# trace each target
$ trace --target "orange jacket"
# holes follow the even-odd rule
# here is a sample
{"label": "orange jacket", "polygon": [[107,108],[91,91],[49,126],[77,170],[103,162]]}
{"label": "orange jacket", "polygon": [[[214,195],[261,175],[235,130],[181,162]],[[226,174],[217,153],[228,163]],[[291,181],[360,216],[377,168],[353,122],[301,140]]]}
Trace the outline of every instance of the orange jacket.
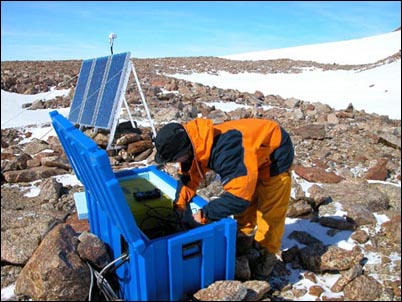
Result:
{"label": "orange jacket", "polygon": [[[194,158],[188,171],[181,171],[183,175],[187,175],[186,180],[179,190],[176,202],[180,205],[190,202],[207,170],[213,170],[220,176],[225,193],[211,202],[203,209],[208,219],[219,219],[229,215],[241,213],[249,205],[255,190],[258,179],[268,179],[272,173],[279,174],[288,170],[293,160],[293,146],[288,135],[275,121],[260,119],[243,119],[225,122],[221,124],[214,125],[211,120],[197,118],[183,125],[193,145]],[[274,161],[275,169],[271,169],[271,161]],[[276,149],[281,152],[275,152],[276,157],[271,157]]]}

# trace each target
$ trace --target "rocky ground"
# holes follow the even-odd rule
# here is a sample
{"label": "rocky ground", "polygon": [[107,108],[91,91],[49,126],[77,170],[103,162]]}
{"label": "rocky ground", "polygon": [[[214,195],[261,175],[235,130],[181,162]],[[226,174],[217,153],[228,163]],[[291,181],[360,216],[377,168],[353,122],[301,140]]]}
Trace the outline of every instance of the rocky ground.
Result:
{"label": "rocky ground", "polygon": [[[296,300],[308,296],[318,300],[354,300],[401,301],[400,261],[401,225],[401,121],[378,115],[355,110],[352,104],[342,110],[336,110],[322,103],[311,103],[296,99],[284,99],[276,95],[265,95],[258,91],[251,93],[206,86],[169,77],[173,73],[208,72],[213,74],[221,70],[232,72],[300,72],[301,68],[316,67],[327,69],[366,69],[400,59],[400,52],[374,64],[355,65],[319,64],[314,62],[283,60],[251,61],[234,61],[211,57],[144,59],[133,59],[143,91],[157,128],[163,123],[171,120],[186,121],[198,115],[210,118],[215,122],[248,117],[269,118],[278,121],[291,135],[297,154],[293,169],[292,197],[287,216],[330,228],[329,235],[335,237],[346,230],[356,245],[351,251],[318,240],[300,228],[288,235],[305,247],[295,246],[283,251],[270,283],[250,280],[249,264],[257,250],[248,255],[236,258],[236,281],[216,284],[194,295],[201,300],[218,299],[235,300]],[[26,281],[40,266],[27,268],[28,261],[41,263],[40,258],[31,260],[38,247],[59,236],[73,236],[69,226],[79,233],[87,231],[88,225],[77,219],[72,193],[83,190],[78,186],[63,186],[51,177],[71,172],[71,168],[57,139],[51,136],[47,141],[35,140],[29,143],[19,143],[31,134],[21,129],[2,129],[1,260],[1,288],[13,284],[19,279],[20,300],[27,296],[45,299],[50,296],[39,296],[40,289],[30,289]],[[21,61],[17,62],[1,62],[1,89],[27,95],[47,91],[52,87],[72,88],[70,95],[45,102],[41,100],[25,105],[28,109],[58,108],[70,106],[81,61]],[[116,151],[108,151],[113,169],[131,168],[153,163],[154,148],[151,141],[152,129],[140,127],[137,132],[126,125],[120,125],[115,138]],[[135,120],[146,119],[135,80],[130,78],[126,97]],[[73,284],[67,289],[60,283],[51,286],[60,289],[64,296],[52,299],[78,300],[86,299],[88,293]],[[240,109],[227,113],[206,104],[217,101],[227,101],[250,105],[250,109]],[[211,175],[210,180],[198,193],[208,200],[219,193],[221,188]],[[109,133],[100,130],[96,135],[86,131],[100,146],[105,148]],[[296,287],[293,276],[295,271],[302,273],[297,277],[308,280],[313,285],[308,288]],[[30,198],[24,197],[34,180],[41,189],[40,196]],[[319,281],[330,273],[338,279],[330,288]],[[367,260],[371,254],[380,255],[378,263],[370,264]],[[304,181],[318,183],[307,190],[300,184]],[[175,177],[176,169],[173,165],[164,168]],[[346,213],[343,217],[333,216],[339,207]],[[378,225],[377,220],[379,216],[388,218],[385,223]],[[44,260],[51,255],[43,254]],[[88,268],[78,266],[82,271]]]}

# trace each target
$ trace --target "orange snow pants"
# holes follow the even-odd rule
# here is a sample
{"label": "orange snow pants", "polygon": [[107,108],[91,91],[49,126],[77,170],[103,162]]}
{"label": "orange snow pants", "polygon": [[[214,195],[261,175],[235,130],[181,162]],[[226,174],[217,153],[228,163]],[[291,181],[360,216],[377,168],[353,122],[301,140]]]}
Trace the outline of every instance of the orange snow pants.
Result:
{"label": "orange snow pants", "polygon": [[270,253],[276,253],[280,250],[282,237],[284,232],[286,215],[290,198],[291,188],[291,179],[290,172],[285,172],[265,180],[259,180],[253,198],[251,205],[241,214],[235,216],[238,226],[238,233],[246,235],[252,235],[255,231],[254,239],[264,248]]}

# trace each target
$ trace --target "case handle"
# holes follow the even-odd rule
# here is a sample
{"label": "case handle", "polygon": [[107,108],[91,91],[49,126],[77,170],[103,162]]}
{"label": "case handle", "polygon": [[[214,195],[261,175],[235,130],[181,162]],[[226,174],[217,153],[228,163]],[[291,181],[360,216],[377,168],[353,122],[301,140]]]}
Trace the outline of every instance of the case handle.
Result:
{"label": "case handle", "polygon": [[184,260],[195,257],[199,255],[201,255],[202,245],[201,240],[199,240],[183,245],[182,248],[182,256],[183,260]]}

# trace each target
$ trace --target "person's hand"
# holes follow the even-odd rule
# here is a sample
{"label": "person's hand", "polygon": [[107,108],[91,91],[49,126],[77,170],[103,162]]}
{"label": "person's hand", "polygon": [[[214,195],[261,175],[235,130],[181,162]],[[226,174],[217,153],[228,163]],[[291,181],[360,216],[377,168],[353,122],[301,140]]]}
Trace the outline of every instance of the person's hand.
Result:
{"label": "person's hand", "polygon": [[201,224],[205,224],[209,221],[207,219],[203,214],[202,210],[201,209],[196,212],[198,213],[193,214],[193,217],[196,222]]}

